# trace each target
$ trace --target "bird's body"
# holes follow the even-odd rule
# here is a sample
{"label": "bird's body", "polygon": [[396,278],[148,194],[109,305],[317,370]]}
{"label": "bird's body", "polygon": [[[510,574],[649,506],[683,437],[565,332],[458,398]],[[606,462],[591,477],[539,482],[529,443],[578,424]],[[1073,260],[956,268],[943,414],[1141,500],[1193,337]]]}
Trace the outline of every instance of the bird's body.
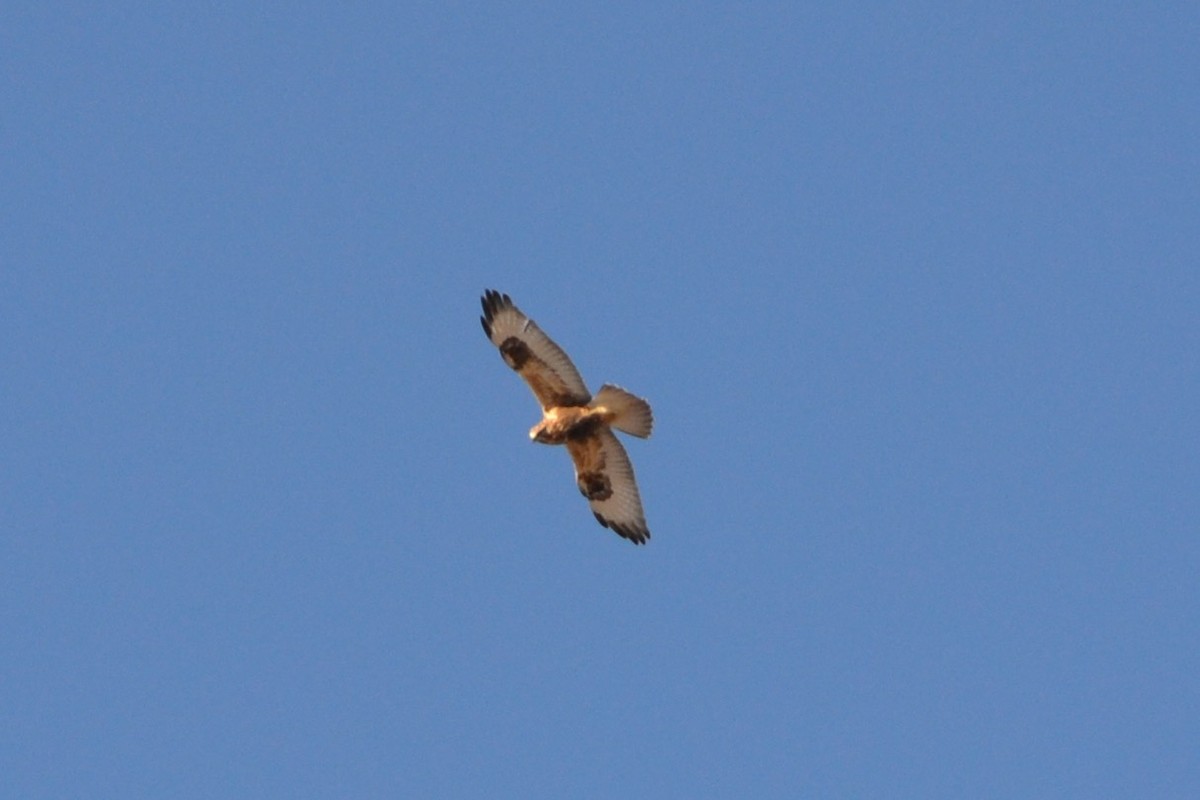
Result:
{"label": "bird's body", "polygon": [[605,409],[596,409],[585,406],[557,406],[545,411],[542,420],[530,430],[530,439],[540,443],[554,445],[566,444],[570,438],[580,439],[594,433],[598,426],[610,424],[613,415]]}
{"label": "bird's body", "polygon": [[516,308],[509,297],[489,289],[481,299],[484,314],[481,320],[485,333],[498,348],[505,362],[525,379],[541,404],[544,418],[529,431],[532,442],[566,446],[574,464],[578,489],[587,498],[598,522],[637,544],[645,543],[649,535],[633,470],[623,446],[613,433],[613,428],[643,438],[649,437],[654,423],[649,403],[616,386],[605,384],[593,398],[568,356],[527,317]]}

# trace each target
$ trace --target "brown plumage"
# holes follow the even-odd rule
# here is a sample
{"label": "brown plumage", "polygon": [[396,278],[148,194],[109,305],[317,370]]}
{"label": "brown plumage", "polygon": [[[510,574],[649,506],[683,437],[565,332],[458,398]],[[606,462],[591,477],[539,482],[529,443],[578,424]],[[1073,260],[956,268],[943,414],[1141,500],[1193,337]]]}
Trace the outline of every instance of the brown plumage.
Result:
{"label": "brown plumage", "polygon": [[513,304],[509,296],[489,289],[482,298],[482,326],[489,339],[497,346],[504,361],[527,382],[540,403],[544,418],[530,430],[530,438],[537,443],[565,445],[574,463],[577,484],[600,524],[639,545],[650,538],[633,469],[626,452],[612,428],[646,439],[653,429],[653,416],[648,402],[620,388],[606,383],[593,398],[567,354]]}

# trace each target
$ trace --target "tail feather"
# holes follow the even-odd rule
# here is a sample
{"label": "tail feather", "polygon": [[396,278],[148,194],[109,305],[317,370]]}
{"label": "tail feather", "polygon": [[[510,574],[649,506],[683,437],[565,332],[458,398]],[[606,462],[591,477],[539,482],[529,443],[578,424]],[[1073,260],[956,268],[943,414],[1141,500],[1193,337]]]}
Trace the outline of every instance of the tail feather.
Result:
{"label": "tail feather", "polygon": [[653,418],[650,405],[645,399],[638,397],[619,387],[606,383],[598,391],[590,404],[594,408],[602,407],[613,414],[611,426],[628,434],[642,438],[650,437],[653,425]]}

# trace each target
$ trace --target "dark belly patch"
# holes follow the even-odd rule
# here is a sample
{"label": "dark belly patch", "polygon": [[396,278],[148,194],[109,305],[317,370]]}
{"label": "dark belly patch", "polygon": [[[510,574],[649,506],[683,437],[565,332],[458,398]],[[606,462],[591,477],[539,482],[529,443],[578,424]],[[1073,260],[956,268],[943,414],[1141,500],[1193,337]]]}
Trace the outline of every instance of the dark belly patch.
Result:
{"label": "dark belly patch", "polygon": [[570,427],[566,437],[573,441],[582,442],[587,440],[594,436],[603,423],[599,418],[595,416],[587,415],[580,419]]}

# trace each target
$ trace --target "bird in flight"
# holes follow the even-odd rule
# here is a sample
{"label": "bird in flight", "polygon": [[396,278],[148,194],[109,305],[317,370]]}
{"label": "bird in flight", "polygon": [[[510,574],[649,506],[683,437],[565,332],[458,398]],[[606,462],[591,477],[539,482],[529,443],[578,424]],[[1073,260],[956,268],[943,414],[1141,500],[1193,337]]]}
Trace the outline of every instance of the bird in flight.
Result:
{"label": "bird in flight", "polygon": [[528,432],[533,442],[566,446],[574,464],[577,485],[600,524],[636,544],[645,544],[650,536],[631,463],[613,428],[641,438],[649,437],[654,422],[649,402],[615,385],[604,384],[593,397],[567,354],[511,302],[510,296],[488,289],[482,297],[482,327],[492,343],[498,347],[503,360],[527,382],[542,407],[543,419]]}

